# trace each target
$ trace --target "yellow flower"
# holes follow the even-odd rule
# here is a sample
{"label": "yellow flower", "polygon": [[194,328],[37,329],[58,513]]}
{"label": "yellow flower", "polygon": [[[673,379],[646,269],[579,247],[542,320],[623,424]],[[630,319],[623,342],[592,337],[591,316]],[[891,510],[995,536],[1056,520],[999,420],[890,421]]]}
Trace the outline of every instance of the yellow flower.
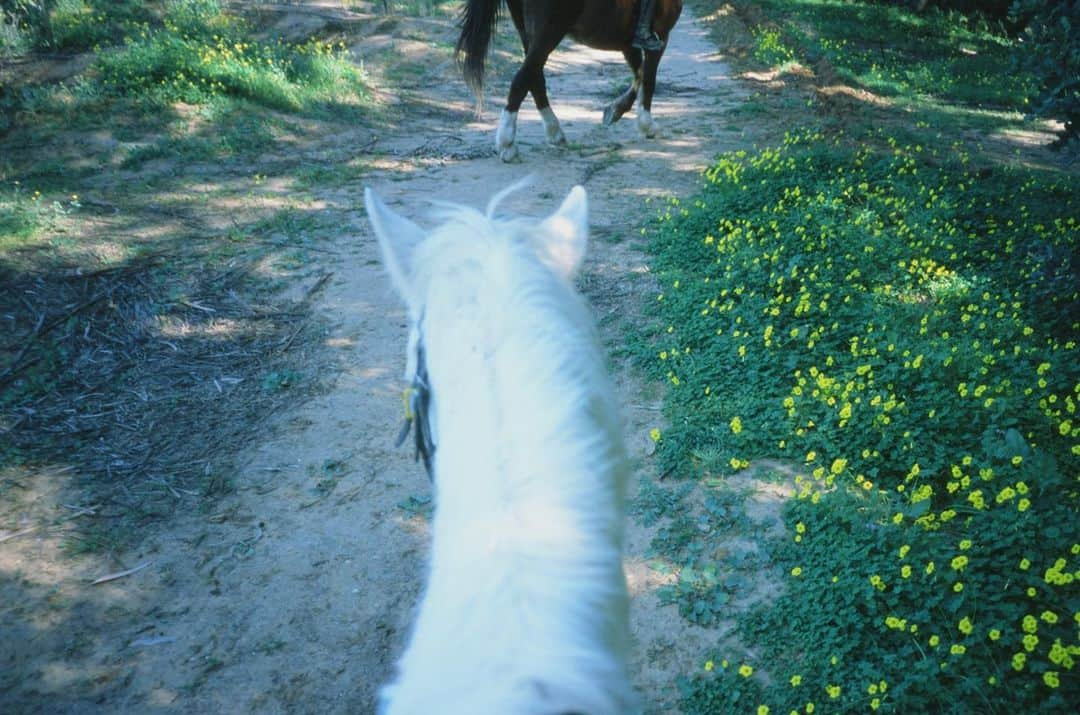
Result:
{"label": "yellow flower", "polygon": [[950,564],[953,569],[959,572],[962,572],[968,563],[968,557],[964,555],[960,555],[953,558]]}
{"label": "yellow flower", "polygon": [[1040,617],[1045,622],[1051,624],[1057,623],[1058,619],[1057,615],[1051,611],[1047,610],[1043,611]]}
{"label": "yellow flower", "polygon": [[747,664],[744,664],[739,667],[738,671],[741,676],[745,678],[749,677],[753,672],[753,667]]}
{"label": "yellow flower", "polygon": [[835,475],[839,475],[843,472],[847,465],[847,459],[836,458],[833,462],[830,468],[830,472]]}
{"label": "yellow flower", "polygon": [[1060,684],[1058,673],[1055,671],[1046,671],[1043,675],[1044,684],[1051,688],[1058,688]]}
{"label": "yellow flower", "polygon": [[1022,623],[1022,628],[1025,633],[1032,634],[1036,633],[1038,629],[1038,623],[1035,617],[1029,614],[1024,617]]}
{"label": "yellow flower", "polygon": [[704,665],[704,670],[707,672],[712,671],[714,667],[714,662],[711,660],[707,660]]}
{"label": "yellow flower", "polygon": [[840,697],[842,690],[839,685],[830,684],[826,686],[826,690],[830,698],[835,699]]}
{"label": "yellow flower", "polygon": [[972,541],[969,539],[964,539],[959,542],[959,546],[960,550],[965,550],[970,549],[972,545]]}
{"label": "yellow flower", "polygon": [[961,644],[954,644],[950,649],[950,653],[953,655],[963,655],[966,651],[966,647]]}
{"label": "yellow flower", "polygon": [[1012,666],[1014,670],[1018,671],[1022,671],[1024,668],[1026,660],[1026,653],[1015,653],[1012,658]]}
{"label": "yellow flower", "polygon": [[879,709],[880,705],[880,699],[875,697],[871,700],[870,705],[871,709],[875,711]]}
{"label": "yellow flower", "polygon": [[935,565],[933,561],[927,563],[925,570],[925,574],[929,575],[933,574],[935,570]]}
{"label": "yellow flower", "polygon": [[742,420],[740,420],[738,415],[731,418],[731,432],[734,434],[739,434],[742,430]]}
{"label": "yellow flower", "polygon": [[973,630],[973,625],[969,617],[965,616],[965,617],[961,619],[958,625],[958,630],[959,630],[966,635],[970,635]]}
{"label": "yellow flower", "polygon": [[791,687],[798,687],[802,683],[801,675],[793,675],[790,680]]}
{"label": "yellow flower", "polygon": [[902,578],[906,579],[910,577],[912,570],[910,565],[904,565],[901,569],[901,574]]}
{"label": "yellow flower", "polygon": [[938,635],[932,635],[929,639],[929,645],[935,648],[939,645],[940,639]]}
{"label": "yellow flower", "polygon": [[801,575],[802,571],[801,567],[795,566],[797,567],[792,568],[791,573],[792,577],[798,577]]}
{"label": "yellow flower", "polygon": [[1024,647],[1028,652],[1032,652],[1038,644],[1039,640],[1038,636],[1031,634],[1029,634],[1024,636],[1022,640]]}
{"label": "yellow flower", "polygon": [[769,715],[769,705],[757,705],[757,715]]}
{"label": "yellow flower", "polygon": [[806,530],[805,523],[799,522],[795,525],[795,529],[798,534],[803,534]]}
{"label": "yellow flower", "polygon": [[1025,498],[1021,498],[1017,504],[1017,508],[1019,512],[1024,512],[1030,507],[1031,503],[1029,499]]}
{"label": "yellow flower", "polygon": [[813,713],[815,709],[814,703],[812,702],[808,702],[805,707],[805,712],[809,715]]}
{"label": "yellow flower", "polygon": [[1028,570],[1030,566],[1030,562],[1027,558],[1023,558],[1018,566],[1022,570]]}
{"label": "yellow flower", "polygon": [[653,442],[659,442],[661,435],[661,431],[657,428],[651,428],[649,435]]}
{"label": "yellow flower", "polygon": [[1001,636],[1000,630],[996,629],[991,629],[988,635],[991,641],[995,641],[999,640]]}
{"label": "yellow flower", "polygon": [[899,552],[899,558],[903,559],[909,553],[911,546],[906,544],[900,547]]}

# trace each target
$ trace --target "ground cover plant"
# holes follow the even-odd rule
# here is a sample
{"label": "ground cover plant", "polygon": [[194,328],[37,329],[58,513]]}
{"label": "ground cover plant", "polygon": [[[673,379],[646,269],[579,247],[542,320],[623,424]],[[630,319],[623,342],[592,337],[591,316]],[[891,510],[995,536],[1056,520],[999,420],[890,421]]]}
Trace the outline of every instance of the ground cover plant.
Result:
{"label": "ground cover plant", "polygon": [[138,25],[153,20],[154,14],[149,3],[132,0],[1,0],[0,5],[0,21],[6,25],[6,32],[0,33],[0,53],[33,48],[48,51],[75,51],[88,49],[99,43],[109,43]]}
{"label": "ground cover plant", "polygon": [[169,0],[160,14],[136,21],[125,4],[98,8],[85,21],[107,34],[91,43],[94,60],[88,71],[66,83],[16,87],[0,85],[0,130],[34,122],[52,125],[87,127],[100,120],[101,114],[122,112],[139,117],[147,124],[169,113],[175,103],[207,106],[220,115],[246,102],[262,108],[322,118],[348,118],[356,122],[372,112],[369,82],[362,68],[351,62],[343,44],[316,38],[297,43],[262,37],[247,19],[225,11],[218,0]]}
{"label": "ground cover plant", "polygon": [[[658,437],[663,470],[697,480],[744,468],[763,457],[804,465],[786,518],[793,540],[773,548],[784,595],[743,622],[743,635],[759,655],[752,659],[724,653],[706,654],[705,670],[684,683],[688,712],[715,712],[759,702],[773,712],[920,711],[1064,712],[1080,693],[1073,662],[1080,653],[1077,570],[1080,565],[1077,480],[1080,455],[1078,340],[1080,332],[1075,262],[1080,181],[1015,169],[975,169],[920,146],[896,146],[889,152],[850,148],[849,140],[808,133],[792,135],[778,148],[723,156],[710,171],[701,196],[669,206],[650,243],[663,289],[654,302],[660,330],[651,337],[649,367],[670,384],[669,427]],[[771,686],[748,677],[768,667]]]}
{"label": "ground cover plant", "polygon": [[1022,109],[1033,88],[1027,75],[1006,72],[1013,47],[1000,28],[985,20],[934,10],[918,15],[898,3],[840,2],[833,0],[799,0],[795,2],[764,0],[756,4],[780,22],[781,34],[811,63],[827,60],[840,78],[885,96],[944,98],[1005,108]]}
{"label": "ground cover plant", "polygon": [[347,58],[342,47],[318,40],[298,44],[252,40],[250,27],[240,18],[223,12],[216,0],[183,0],[169,5],[161,27],[142,26],[137,33],[128,37],[121,51],[99,56],[100,80],[107,92],[122,95],[135,95],[152,101],[200,103],[218,94],[240,97],[286,111],[298,111],[310,108],[321,100],[345,98],[363,99],[366,93],[363,75]]}
{"label": "ground cover plant", "polygon": [[[843,84],[877,98],[872,102],[850,102],[839,107],[847,124],[865,113],[864,121],[906,124],[908,133],[929,135],[974,129],[984,132],[1022,129],[1024,118],[1054,118],[1066,122],[1064,132],[1070,132],[1076,88],[1069,70],[1076,64],[1075,30],[1061,12],[1043,8],[1039,0],[1017,6],[1017,14],[1026,24],[973,11],[965,13],[932,5],[917,13],[906,3],[827,0],[749,0],[734,3],[748,19],[755,19],[753,58],[783,70],[798,63],[812,69],[821,88]],[[920,113],[920,123],[897,120],[897,109]]]}

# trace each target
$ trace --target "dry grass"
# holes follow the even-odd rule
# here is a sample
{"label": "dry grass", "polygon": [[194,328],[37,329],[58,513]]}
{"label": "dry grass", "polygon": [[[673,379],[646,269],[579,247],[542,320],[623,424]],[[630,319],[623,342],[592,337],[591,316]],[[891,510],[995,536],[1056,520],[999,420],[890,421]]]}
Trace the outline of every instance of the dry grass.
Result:
{"label": "dry grass", "polygon": [[[184,495],[208,496],[229,491],[228,463],[237,449],[278,407],[298,400],[316,377],[304,368],[310,358],[312,332],[317,329],[307,301],[324,281],[318,281],[301,301],[285,302],[260,295],[248,261],[236,261],[217,270],[189,273],[180,266],[192,267],[190,257],[159,253],[118,266],[89,271],[47,270],[1,275],[0,313],[9,319],[0,348],[0,428],[10,460],[29,470],[36,464],[70,464],[78,467],[72,502],[105,504],[102,516],[132,518],[139,525],[167,516]],[[18,470],[8,470],[10,479],[18,479]]]}

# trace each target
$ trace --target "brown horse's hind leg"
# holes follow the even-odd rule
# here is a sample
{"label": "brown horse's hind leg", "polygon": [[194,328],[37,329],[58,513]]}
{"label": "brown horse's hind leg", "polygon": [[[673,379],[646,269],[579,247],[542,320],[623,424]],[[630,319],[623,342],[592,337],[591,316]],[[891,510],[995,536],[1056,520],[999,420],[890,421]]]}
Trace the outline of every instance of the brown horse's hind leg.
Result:
{"label": "brown horse's hind leg", "polygon": [[656,51],[645,51],[642,75],[642,95],[637,119],[638,129],[644,135],[651,138],[658,132],[658,128],[651,115],[651,104],[656,82],[657,69],[663,53],[663,49]]}
{"label": "brown horse's hind leg", "polygon": [[516,143],[516,130],[517,114],[526,95],[531,91],[545,124],[545,131],[549,142],[556,144],[565,143],[565,138],[554,114],[550,108],[546,92],[546,84],[543,72],[543,67],[550,53],[554,50],[565,33],[565,31],[529,39],[522,33],[523,40],[532,43],[526,51],[525,58],[520,68],[513,78],[505,107],[501,115],[496,135],[496,147],[503,161],[509,162],[518,158],[518,151]]}
{"label": "brown horse's hind leg", "polygon": [[605,108],[602,122],[605,126],[614,124],[632,107],[637,97],[638,91],[642,81],[642,51],[632,48],[623,51],[624,58],[631,69],[633,76],[631,85],[618,97]]}

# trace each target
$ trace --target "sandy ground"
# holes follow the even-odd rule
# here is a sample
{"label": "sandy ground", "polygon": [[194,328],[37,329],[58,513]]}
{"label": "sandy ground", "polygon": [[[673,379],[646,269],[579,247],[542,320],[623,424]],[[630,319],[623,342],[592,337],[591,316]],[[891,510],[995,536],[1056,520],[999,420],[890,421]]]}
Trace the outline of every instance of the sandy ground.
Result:
{"label": "sandy ground", "polygon": [[[20,684],[2,681],[18,712],[201,713],[368,713],[406,637],[425,569],[429,483],[407,449],[392,448],[400,418],[406,318],[381,269],[356,186],[313,191],[321,201],[356,206],[325,254],[332,277],[319,296],[318,310],[331,326],[324,338],[342,365],[324,393],[279,417],[261,442],[240,446],[234,492],[207,512],[181,507],[169,528],[123,559],[123,567],[150,564],[140,572],[94,587],[86,579],[101,574],[101,564],[58,563],[52,540],[30,536],[3,545],[5,567],[64,589],[81,588],[80,602],[100,611],[92,632],[61,603],[40,621],[65,632],[62,649],[43,653],[32,623],[10,637],[25,639]],[[503,165],[493,153],[494,126],[509,74],[491,71],[487,106],[479,117],[453,65],[438,54],[403,96],[404,120],[375,135],[326,137],[322,155],[331,162],[361,151],[372,153],[375,168],[368,182],[398,211],[424,224],[431,199],[481,205],[496,191],[530,174],[533,187],[508,198],[507,208],[524,215],[545,215],[575,183],[588,188],[593,242],[581,284],[611,346],[655,289],[638,232],[660,204],[643,201],[694,192],[701,171],[718,152],[751,144],[727,113],[746,97],[688,8],[671,38],[653,110],[662,131],[654,140],[638,136],[633,111],[611,129],[599,126],[603,106],[629,78],[620,56],[565,43],[547,65],[549,92],[571,146],[549,148],[531,99],[523,106],[518,131],[523,162]],[[671,607],[660,607],[654,591],[667,577],[645,566],[650,531],[631,523],[626,568],[632,593],[636,683],[654,713],[675,711],[674,677],[696,669],[708,647],[726,636],[730,623],[708,631],[690,625]],[[638,478],[653,478],[647,431],[661,425],[660,388],[645,386],[627,365],[614,363]],[[390,22],[384,33],[377,28],[352,48],[359,58],[387,48],[424,57],[425,43],[401,38]],[[756,521],[773,522],[780,495],[751,481]],[[429,20],[445,37],[452,30],[445,21]],[[306,18],[299,7],[294,24]]]}

